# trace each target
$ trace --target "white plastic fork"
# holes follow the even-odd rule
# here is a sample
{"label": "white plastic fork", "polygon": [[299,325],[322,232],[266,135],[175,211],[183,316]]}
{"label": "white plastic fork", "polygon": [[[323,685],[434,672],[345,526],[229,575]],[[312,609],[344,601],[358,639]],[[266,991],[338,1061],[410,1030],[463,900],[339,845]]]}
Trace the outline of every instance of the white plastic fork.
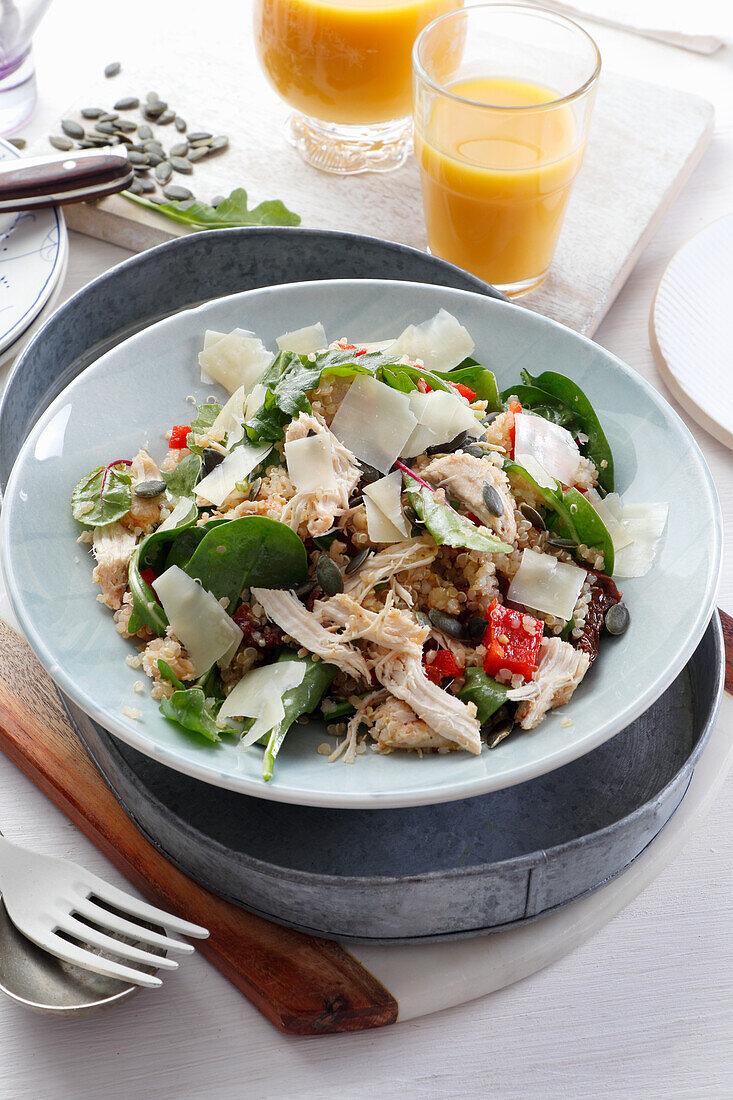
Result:
{"label": "white plastic fork", "polygon": [[[110,885],[73,862],[35,853],[11,843],[0,834],[0,893],[9,917],[18,930],[36,945],[66,962],[93,972],[148,988],[160,986],[163,982],[155,975],[105,957],[107,953],[127,962],[171,971],[178,967],[178,961],[133,946],[116,939],[115,934],[128,937],[150,946],[187,955],[195,951],[192,945],[151,930],[139,921],[162,926],[166,931],[197,938],[208,938],[207,930],[151,906]],[[111,911],[107,906],[124,913],[125,917]]]}

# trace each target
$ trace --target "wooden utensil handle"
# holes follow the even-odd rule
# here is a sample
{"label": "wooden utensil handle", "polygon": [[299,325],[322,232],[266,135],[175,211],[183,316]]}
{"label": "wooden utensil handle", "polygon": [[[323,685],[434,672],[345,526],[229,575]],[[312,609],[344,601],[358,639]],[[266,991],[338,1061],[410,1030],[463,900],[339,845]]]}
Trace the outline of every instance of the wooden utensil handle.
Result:
{"label": "wooden utensil handle", "polygon": [[147,841],[125,813],[84,750],[62,706],[51,681],[23,638],[0,620],[0,749],[74,822],[139,890],[158,906],[210,929],[210,940],[196,942],[197,947],[273,1024],[289,1034],[314,1035],[374,1028],[395,1022],[399,1006],[390,993],[340,945],[273,924],[213,895],[176,868]]}
{"label": "wooden utensil handle", "polygon": [[83,150],[45,156],[0,162],[0,211],[18,210],[101,197],[127,186],[132,178],[132,169],[125,150],[121,153],[111,148]]}

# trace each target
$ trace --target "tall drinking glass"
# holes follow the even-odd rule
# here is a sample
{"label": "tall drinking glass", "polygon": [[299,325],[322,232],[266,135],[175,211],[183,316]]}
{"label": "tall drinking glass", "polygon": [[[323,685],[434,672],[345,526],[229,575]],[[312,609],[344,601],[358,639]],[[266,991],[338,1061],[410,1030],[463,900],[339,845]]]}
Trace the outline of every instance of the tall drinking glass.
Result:
{"label": "tall drinking glass", "polygon": [[306,161],[323,170],[344,174],[366,171],[389,171],[402,165],[411,145],[411,50],[417,34],[438,15],[460,8],[464,0],[255,0],[255,36],[260,63],[275,90],[295,110],[289,121],[289,137]]}
{"label": "tall drinking glass", "polygon": [[413,50],[415,149],[420,169],[428,240],[431,251],[494,284],[510,296],[519,296],[538,286],[546,276],[557,243],[572,186],[582,163],[601,60],[592,38],[573,21],[540,8],[516,4],[485,4],[441,16],[422,31]]}

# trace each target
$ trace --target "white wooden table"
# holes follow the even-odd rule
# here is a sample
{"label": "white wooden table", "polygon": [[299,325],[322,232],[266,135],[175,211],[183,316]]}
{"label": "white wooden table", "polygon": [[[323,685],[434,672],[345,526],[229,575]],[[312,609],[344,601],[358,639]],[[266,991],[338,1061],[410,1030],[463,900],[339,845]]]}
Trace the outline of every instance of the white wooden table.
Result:
{"label": "white wooden table", "polygon": [[[584,946],[546,970],[489,998],[378,1032],[305,1041],[281,1037],[216,971],[196,958],[157,993],[140,995],[111,1013],[79,1021],[54,1021],[26,1014],[8,1002],[0,1002],[0,1100],[110,1100],[199,1098],[384,1097],[605,1098],[730,1097],[733,1093],[733,885],[733,776],[705,823],[678,858],[634,903]],[[733,54],[704,58],[602,28],[593,28],[608,69],[665,83],[709,97],[719,113],[713,144],[597,333],[597,339],[662,389],[649,347],[648,318],[654,290],[667,262],[686,238],[733,206]],[[237,64],[236,38],[249,34],[248,5],[238,0],[217,0],[209,5],[137,0],[113,6],[89,0],[67,0],[52,7],[36,37],[40,98],[38,115],[23,133],[35,138],[108,61],[134,56],[136,38],[153,35],[164,50],[170,25],[189,50],[221,51],[222,63]],[[79,860],[98,873],[123,884],[114,869],[32,785],[0,755],[0,825],[41,850]],[[716,477],[727,521],[728,548],[720,604],[733,614],[733,455],[687,419]],[[64,297],[126,255],[121,249],[74,235]],[[257,108],[243,96],[243,111]]]}

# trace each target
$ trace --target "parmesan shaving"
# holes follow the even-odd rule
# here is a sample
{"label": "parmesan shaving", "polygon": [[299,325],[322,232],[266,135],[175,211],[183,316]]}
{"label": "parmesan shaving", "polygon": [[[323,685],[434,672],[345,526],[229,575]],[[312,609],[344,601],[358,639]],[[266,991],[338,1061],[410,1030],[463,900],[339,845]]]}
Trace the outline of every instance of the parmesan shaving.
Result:
{"label": "parmesan shaving", "polygon": [[172,566],[151,583],[160,600],[169,622],[171,631],[185,647],[192,662],[197,678],[205,673],[243,637],[240,629],[226,613],[214,596],[177,566]]}
{"label": "parmesan shaving", "polygon": [[416,419],[410,408],[410,403],[406,395],[385,385],[369,375],[357,375],[341,402],[331,425],[331,431],[355,456],[385,474],[390,470],[416,425]]}

